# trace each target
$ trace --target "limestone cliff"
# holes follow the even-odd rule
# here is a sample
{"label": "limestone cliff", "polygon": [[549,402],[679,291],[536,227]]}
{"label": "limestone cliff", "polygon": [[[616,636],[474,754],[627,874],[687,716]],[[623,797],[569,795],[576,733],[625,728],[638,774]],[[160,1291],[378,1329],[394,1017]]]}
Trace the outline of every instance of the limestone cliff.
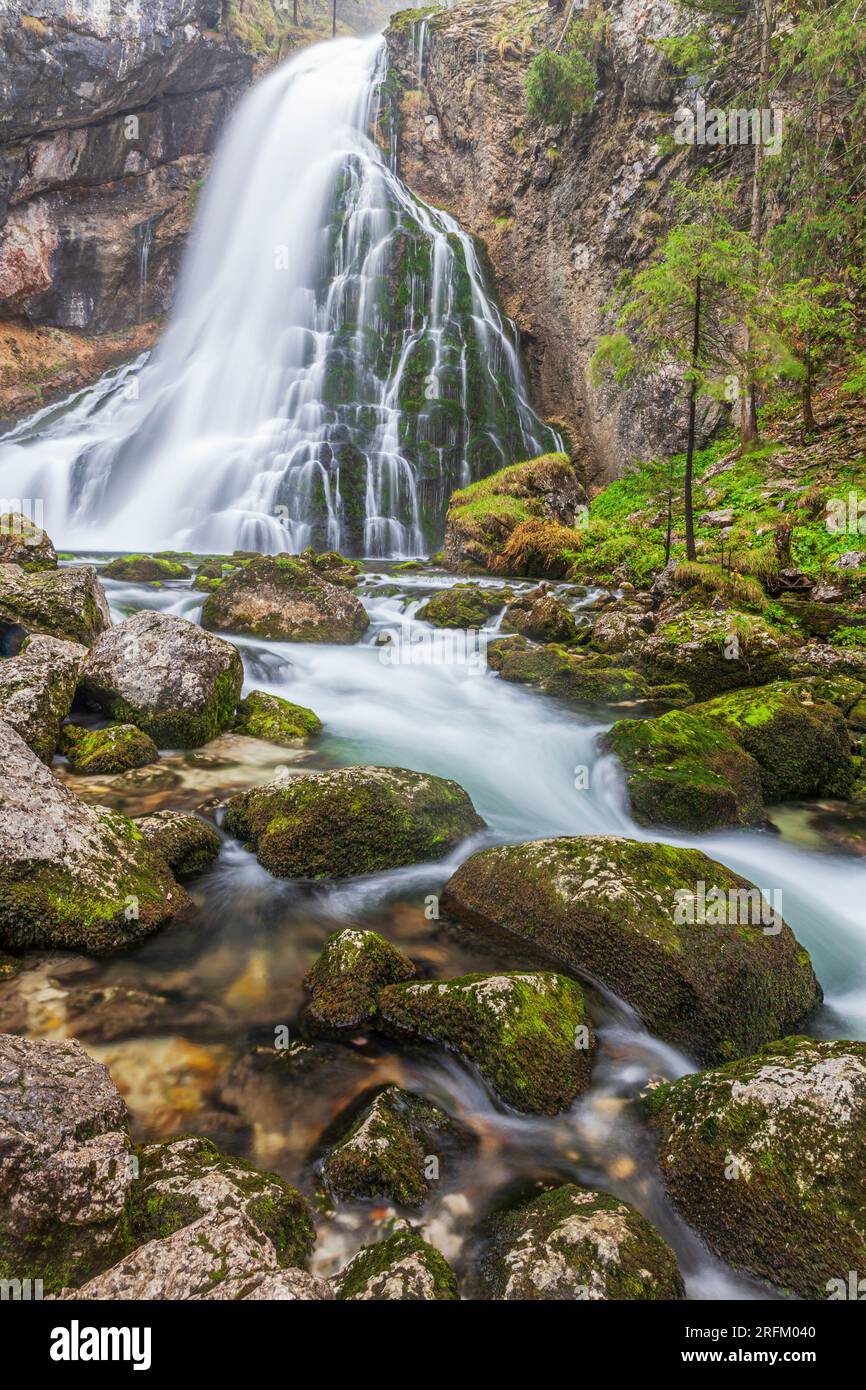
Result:
{"label": "limestone cliff", "polygon": [[[587,366],[603,323],[602,311],[622,270],[645,259],[667,217],[671,183],[682,176],[689,156],[682,147],[664,154],[658,140],[673,133],[673,113],[682,94],[672,72],[649,39],[687,31],[684,11],[665,0],[606,0],[604,31],[593,56],[599,80],[591,111],[562,126],[539,127],[528,120],[524,82],[529,63],[541,40],[561,31],[565,13],[527,0],[471,0],[451,10],[407,11],[395,17],[387,33],[398,131],[399,173],[416,192],[450,211],[486,245],[503,302],[520,329],[541,413],[562,423],[598,478],[615,476],[629,460],[680,445],[682,416],[680,384],[661,378],[618,394],[592,386]],[[705,409],[700,431],[704,439],[718,420],[718,406]]]}

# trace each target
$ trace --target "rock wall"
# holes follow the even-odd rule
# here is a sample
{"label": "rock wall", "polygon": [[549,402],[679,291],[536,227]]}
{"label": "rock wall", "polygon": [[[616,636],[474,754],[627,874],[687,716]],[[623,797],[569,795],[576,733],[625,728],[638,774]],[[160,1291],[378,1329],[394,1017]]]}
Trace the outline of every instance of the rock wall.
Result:
{"label": "rock wall", "polygon": [[[671,183],[684,175],[689,152],[660,153],[658,139],[673,134],[673,114],[681,95],[671,70],[648,39],[685,31],[684,13],[666,0],[606,0],[607,30],[595,53],[599,82],[592,110],[562,126],[539,128],[528,120],[524,82],[539,37],[560,33],[565,13],[509,0],[487,0],[446,10],[396,15],[387,33],[397,111],[399,171],[411,188],[437,205],[446,207],[483,241],[495,271],[500,296],[520,329],[540,412],[560,424],[598,481],[618,475],[630,459],[681,446],[686,422],[679,383],[663,376],[618,393],[592,385],[587,365],[603,327],[603,309],[622,270],[647,258],[669,215]],[[703,441],[718,422],[719,407],[710,404],[699,423]],[[528,22],[534,27],[532,44],[526,38]]]}

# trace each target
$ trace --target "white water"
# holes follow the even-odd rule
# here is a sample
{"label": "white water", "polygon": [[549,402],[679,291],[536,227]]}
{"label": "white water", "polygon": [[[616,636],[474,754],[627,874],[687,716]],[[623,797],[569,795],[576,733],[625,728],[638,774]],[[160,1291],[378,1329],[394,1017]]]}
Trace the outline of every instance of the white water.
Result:
{"label": "white water", "polygon": [[[419,489],[424,480],[441,512],[451,490],[484,469],[536,454],[558,443],[533,415],[512,333],[487,295],[471,239],[450,219],[409,195],[367,132],[379,123],[379,83],[384,74],[384,41],[344,39],[304,50],[254,88],[232,118],[205,186],[171,324],[147,365],[100,384],[62,415],[54,411],[16,428],[0,444],[0,493],[43,500],[48,533],[67,548],[297,551],[309,543],[372,555],[426,554],[442,537],[425,535]],[[409,276],[406,305],[395,306],[392,279],[406,244],[416,246],[426,274]],[[423,361],[421,412],[410,420],[400,402]],[[470,394],[466,365],[476,360],[481,384]],[[468,277],[472,307],[462,310],[456,300]],[[143,240],[140,272],[143,294],[148,266]],[[493,414],[511,423],[498,429]]]}

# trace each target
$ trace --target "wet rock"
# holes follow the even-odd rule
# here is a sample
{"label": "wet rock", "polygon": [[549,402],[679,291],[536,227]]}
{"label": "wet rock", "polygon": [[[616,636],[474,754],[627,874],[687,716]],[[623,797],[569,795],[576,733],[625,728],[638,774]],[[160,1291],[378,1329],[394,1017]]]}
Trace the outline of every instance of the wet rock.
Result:
{"label": "wet rock", "polygon": [[658,1301],[684,1299],[685,1289],[673,1252],[646,1219],[617,1197],[568,1184],[542,1194],[531,1202],[493,1217],[488,1224],[488,1242],[480,1265],[487,1296],[499,1300],[535,1300],[558,1301],[587,1300]]}
{"label": "wet rock", "polygon": [[760,1279],[807,1299],[848,1298],[849,1272],[866,1268],[866,1043],[790,1037],[753,1056],[709,1072],[687,1076],[652,1091],[647,1103],[659,1136],[659,1163],[668,1191],[683,1216],[724,1260]]}
{"label": "wet rock", "polygon": [[117,1264],[82,1286],[76,1296],[89,1299],[190,1299],[210,1292],[225,1280],[304,1267],[315,1239],[312,1214],[304,1197],[275,1174],[263,1173],[237,1159],[228,1158],[206,1139],[191,1137],[146,1146],[138,1152],[140,1171],[130,1199],[129,1224],[136,1248]]}
{"label": "wet rock", "polygon": [[330,935],[303,984],[312,995],[305,1014],[305,1024],[330,1032],[358,1029],[374,1019],[378,992],[385,985],[411,979],[418,973],[414,965],[397,948],[373,931],[347,928]]}
{"label": "wet rock", "polygon": [[19,655],[0,660],[0,718],[15,730],[29,747],[46,763],[50,762],[60,737],[60,725],[71,708],[82,665],[87,656],[86,647],[49,636],[36,636],[27,640]]}
{"label": "wet rock", "polygon": [[272,640],[343,643],[353,643],[367,630],[369,619],[361,603],[342,582],[335,583],[323,576],[309,556],[278,555],[257,558],[227,576],[207,597],[202,612],[202,623],[208,629],[247,633]]}
{"label": "wet rock", "polygon": [[151,583],[189,578],[191,572],[187,566],[177,560],[152,555],[130,555],[113,559],[101,571],[102,577],[117,580]]}
{"label": "wet rock", "polygon": [[498,558],[512,534],[520,525],[533,520],[543,520],[565,527],[573,526],[585,498],[584,490],[566,454],[550,454],[506,468],[453,494],[447,519],[444,561],[447,568],[458,569],[470,563],[494,570]]}
{"label": "wet rock", "polygon": [[643,608],[617,605],[606,608],[594,618],[591,629],[590,644],[594,649],[604,653],[636,653],[653,627],[653,617]]}
{"label": "wet rock", "polygon": [[593,707],[604,704],[639,700],[647,697],[649,687],[647,681],[636,670],[611,664],[611,658],[575,651],[553,644],[537,648],[519,637],[494,641],[488,648],[488,663],[506,682],[530,685],[552,695],[578,705]]}
{"label": "wet rock", "polygon": [[221,843],[219,833],[212,825],[195,815],[171,811],[158,811],[136,818],[134,823],[147,845],[166,862],[177,877],[184,878],[198,874],[210,865],[218,855]]}
{"label": "wet rock", "polygon": [[477,585],[457,585],[434,594],[418,611],[417,618],[439,628],[470,629],[482,628],[488,625],[491,616],[503,608],[503,600],[494,592]]}
{"label": "wet rock", "polygon": [[337,1299],[343,1301],[435,1301],[458,1300],[459,1294],[456,1276],[441,1254],[407,1224],[376,1244],[364,1247],[332,1281]]}
{"label": "wet rock", "polygon": [[403,769],[360,766],[313,774],[294,774],[229,799],[224,824],[226,831],[253,845],[260,864],[279,877],[319,878],[352,876],[441,857],[483,824],[465,791],[452,781]]}
{"label": "wet rock", "polygon": [[153,740],[145,733],[132,724],[119,724],[99,729],[91,729],[67,723],[60,732],[59,751],[68,759],[71,770],[77,774],[116,774],[147,765],[158,760],[159,752]]}
{"label": "wet rock", "polygon": [[0,567],[0,626],[21,628],[25,635],[42,634],[89,646],[111,625],[106,597],[93,566],[70,566],[28,575],[20,566],[3,563]]}
{"label": "wet rock", "polygon": [[301,1269],[290,1268],[277,1270],[267,1269],[254,1269],[229,1276],[204,1292],[193,1296],[194,1301],[228,1300],[233,1301],[333,1301],[335,1295],[328,1282]]}
{"label": "wet rock", "polygon": [[27,516],[19,512],[0,514],[0,565],[12,564],[29,573],[57,569],[57,557],[55,549],[47,533]]}
{"label": "wet rock", "polygon": [[82,676],[81,695],[91,704],[119,722],[133,723],[150,735],[158,747],[197,747],[213,738],[230,724],[242,689],[243,673],[240,655],[231,644],[176,616],[144,610],[105,633],[95,644]]}
{"label": "wet rock", "polygon": [[74,1279],[87,1278],[108,1266],[124,1251],[127,1241],[125,1222],[134,1171],[126,1108],[105,1067],[91,1060],[76,1041],[50,1042],[0,1035],[0,1278],[42,1280],[46,1292],[58,1290]]}
{"label": "wet rock", "polygon": [[708,1063],[745,1055],[791,1030],[823,998],[808,956],[780,915],[748,881],[696,850],[606,836],[555,838],[487,850],[469,858],[448,882],[441,906],[469,925],[505,930],[543,950],[570,970],[587,972],[635,1008],[650,1031]]}
{"label": "wet rock", "polygon": [[120,948],[157,929],[175,915],[188,900],[163,861],[152,854],[132,822],[122,815],[82,803],[43,765],[9,726],[0,722],[0,758],[5,772],[0,802],[0,945],[16,950],[44,947],[102,952]]}
{"label": "wet rock", "polygon": [[323,725],[313,711],[271,694],[254,690],[239,703],[233,727],[233,732],[257,738],[283,746],[292,747],[321,733]]}
{"label": "wet rock", "polygon": [[812,681],[779,682],[756,689],[747,688],[645,721],[619,720],[604,738],[604,745],[623,761],[634,816],[644,824],[669,824],[704,830],[733,824],[748,825],[764,821],[764,805],[790,799],[820,796],[845,797],[850,793],[854,777],[850,741],[839,700],[850,709],[862,688],[855,682]]}
{"label": "wet rock", "polygon": [[746,614],[677,604],[660,612],[655,631],[643,642],[638,655],[638,664],[652,685],[683,681],[689,685],[699,700],[728,690],[760,685],[786,677],[791,669],[792,651],[786,640],[755,614]]}
{"label": "wet rock", "polygon": [[447,1170],[458,1151],[474,1143],[472,1134],[437,1106],[422,1097],[395,1086],[389,1086],[378,1093],[324,1159],[322,1170],[325,1187],[334,1197],[353,1200],[384,1198],[400,1206],[421,1207],[430,1193],[434,1162],[436,1178],[443,1176],[440,1166]]}
{"label": "wet rock", "polygon": [[517,1110],[551,1115],[568,1108],[589,1083],[595,1040],[586,1012],[583,992],[577,982],[549,973],[472,974],[453,980],[391,985],[379,994],[380,1027],[395,1037],[431,1041],[458,1053],[474,1064],[500,1098]]}
{"label": "wet rock", "polygon": [[570,611],[555,595],[549,592],[545,585],[516,600],[507,607],[503,620],[503,627],[535,641],[547,643],[567,643],[575,641],[578,636],[578,628]]}

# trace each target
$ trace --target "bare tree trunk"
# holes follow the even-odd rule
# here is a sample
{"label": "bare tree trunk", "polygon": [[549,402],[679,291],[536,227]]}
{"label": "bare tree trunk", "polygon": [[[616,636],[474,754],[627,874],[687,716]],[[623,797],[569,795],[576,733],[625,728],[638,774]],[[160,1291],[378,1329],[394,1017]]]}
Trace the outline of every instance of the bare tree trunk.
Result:
{"label": "bare tree trunk", "polygon": [[337,0],[332,0],[332,37],[336,37],[337,11]]}
{"label": "bare tree trunk", "polygon": [[298,14],[299,7],[298,0],[293,0],[293,25],[297,27],[299,20],[299,12]]}
{"label": "bare tree trunk", "polygon": [[693,562],[696,558],[692,488],[693,458],[694,452],[696,423],[696,404],[698,389],[697,371],[700,352],[701,279],[698,275],[695,284],[695,299],[693,323],[692,362],[692,374],[689,395],[687,449],[684,488],[686,549],[687,559]]}
{"label": "bare tree trunk", "polygon": [[803,422],[803,431],[804,443],[807,436],[817,431],[818,427],[813,411],[812,400],[812,374],[811,353],[807,344],[805,356],[805,372],[802,380],[801,391],[801,402]]}
{"label": "bare tree trunk", "polygon": [[[758,440],[757,407],[757,390],[754,361],[755,344],[752,329],[746,328],[747,375],[746,390],[741,402],[740,423],[741,444],[745,446]],[[763,129],[761,114],[769,97],[769,83],[772,35],[774,24],[774,0],[758,0],[760,7],[760,65],[758,98],[759,130]],[[753,146],[750,231],[757,261],[761,247],[763,234],[763,212],[760,179],[763,151],[760,138],[755,138]]]}

